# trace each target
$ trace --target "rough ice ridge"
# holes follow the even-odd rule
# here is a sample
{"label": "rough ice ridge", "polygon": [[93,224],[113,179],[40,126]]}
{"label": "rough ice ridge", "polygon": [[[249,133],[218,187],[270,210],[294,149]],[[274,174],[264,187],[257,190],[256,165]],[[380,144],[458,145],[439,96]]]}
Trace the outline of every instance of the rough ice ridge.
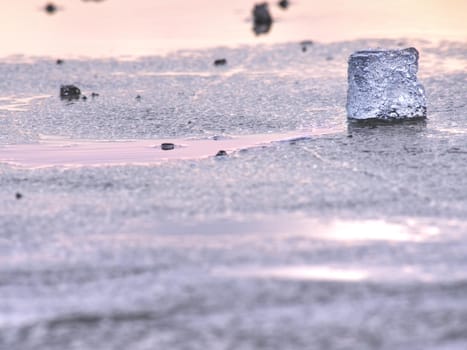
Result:
{"label": "rough ice ridge", "polygon": [[349,119],[391,119],[426,118],[426,100],[424,88],[417,80],[419,53],[414,47],[400,50],[377,50],[357,51],[350,56],[348,63],[348,79],[347,114]]}

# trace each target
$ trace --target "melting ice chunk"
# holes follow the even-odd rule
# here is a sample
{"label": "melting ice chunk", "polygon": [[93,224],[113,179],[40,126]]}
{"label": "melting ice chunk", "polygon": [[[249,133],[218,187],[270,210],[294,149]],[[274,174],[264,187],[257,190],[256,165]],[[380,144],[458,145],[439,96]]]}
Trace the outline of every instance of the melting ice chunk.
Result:
{"label": "melting ice chunk", "polygon": [[423,86],[417,80],[418,63],[419,53],[414,47],[401,50],[372,50],[355,52],[350,57],[348,63],[348,79],[347,112],[348,118],[355,119],[393,119],[426,118],[426,99]]}

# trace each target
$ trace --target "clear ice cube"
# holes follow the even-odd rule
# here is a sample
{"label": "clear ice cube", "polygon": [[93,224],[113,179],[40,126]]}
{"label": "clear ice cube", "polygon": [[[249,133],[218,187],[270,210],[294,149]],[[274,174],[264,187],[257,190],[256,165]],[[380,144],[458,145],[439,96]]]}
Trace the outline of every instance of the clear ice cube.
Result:
{"label": "clear ice cube", "polygon": [[348,80],[347,111],[348,119],[393,119],[426,118],[426,99],[423,86],[417,81],[417,77],[419,53],[414,47],[400,50],[371,50],[354,52],[350,57],[348,63]]}

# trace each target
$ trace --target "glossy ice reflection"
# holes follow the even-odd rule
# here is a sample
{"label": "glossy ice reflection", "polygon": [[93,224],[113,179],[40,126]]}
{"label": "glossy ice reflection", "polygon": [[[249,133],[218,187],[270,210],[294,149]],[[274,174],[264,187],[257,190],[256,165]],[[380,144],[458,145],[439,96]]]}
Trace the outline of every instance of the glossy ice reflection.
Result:
{"label": "glossy ice reflection", "polygon": [[339,222],[339,221],[330,225],[329,229],[324,232],[321,236],[331,239],[347,242],[355,241],[376,240],[381,240],[401,242],[406,241],[422,241],[428,239],[435,238],[441,231],[435,226],[430,226],[416,225],[413,229],[409,226],[402,225],[380,221],[348,222]]}
{"label": "glossy ice reflection", "polygon": [[344,282],[354,282],[363,281],[368,278],[368,273],[363,270],[359,270],[351,269],[314,266],[283,266],[285,267],[267,268],[257,268],[253,267],[242,270],[215,270],[214,274],[221,276],[242,278],[265,278],[272,279],[295,280],[337,281]]}
{"label": "glossy ice reflection", "polygon": [[28,108],[32,102],[50,97],[49,95],[38,95],[40,96],[24,97],[0,97],[0,114],[2,110],[3,111],[18,112],[23,112],[28,110]]}
{"label": "glossy ice reflection", "polygon": [[244,279],[248,278],[290,281],[311,281],[326,282],[330,281],[344,283],[373,282],[388,284],[456,282],[462,281],[467,276],[461,273],[457,273],[450,275],[446,275],[445,272],[433,271],[420,266],[412,265],[403,265],[395,267],[377,266],[362,266],[355,263],[350,266],[333,266],[295,265],[270,267],[247,266],[240,268],[222,268],[214,269],[212,273],[215,277],[222,278],[233,278]]}

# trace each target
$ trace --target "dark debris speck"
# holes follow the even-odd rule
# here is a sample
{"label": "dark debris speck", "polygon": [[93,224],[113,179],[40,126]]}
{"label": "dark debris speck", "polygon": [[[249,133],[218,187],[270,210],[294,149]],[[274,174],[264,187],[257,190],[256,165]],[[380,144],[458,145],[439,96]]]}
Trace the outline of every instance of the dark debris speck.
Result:
{"label": "dark debris speck", "polygon": [[282,0],[278,2],[278,6],[282,8],[283,9],[287,9],[289,7],[290,3],[288,0]]}
{"label": "dark debris speck", "polygon": [[223,157],[228,155],[228,153],[224,150],[219,150],[216,155],[216,157]]}
{"label": "dark debris speck", "polygon": [[48,14],[52,14],[56,12],[57,11],[57,7],[56,5],[52,3],[48,3],[44,8],[44,9]]}
{"label": "dark debris speck", "polygon": [[257,4],[254,6],[253,13],[254,25],[253,30],[256,35],[265,34],[269,32],[271,28],[273,20],[269,11],[268,3],[263,3]]}
{"label": "dark debris speck", "polygon": [[18,200],[22,198],[24,196],[20,193],[18,191],[15,195],[15,198]]}
{"label": "dark debris speck", "polygon": [[164,150],[173,150],[175,147],[176,146],[172,143],[162,143],[161,145],[161,149]]}
{"label": "dark debris speck", "polygon": [[224,59],[217,59],[214,61],[214,65],[217,66],[225,65],[227,64],[227,60],[223,58]]}

